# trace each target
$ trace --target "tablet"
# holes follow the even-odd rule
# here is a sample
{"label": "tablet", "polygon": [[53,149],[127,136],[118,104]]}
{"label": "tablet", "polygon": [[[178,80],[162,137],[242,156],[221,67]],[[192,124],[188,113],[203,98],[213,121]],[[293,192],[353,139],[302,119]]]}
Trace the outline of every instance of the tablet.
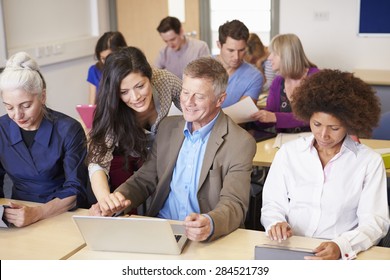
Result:
{"label": "tablet", "polygon": [[278,245],[263,244],[255,246],[255,260],[304,260],[304,256],[315,256],[311,249],[299,248],[293,247],[289,247]]}
{"label": "tablet", "polygon": [[277,134],[273,132],[271,132],[264,130],[260,130],[250,129],[246,131],[253,136],[256,142],[260,142],[268,139],[276,137]]}

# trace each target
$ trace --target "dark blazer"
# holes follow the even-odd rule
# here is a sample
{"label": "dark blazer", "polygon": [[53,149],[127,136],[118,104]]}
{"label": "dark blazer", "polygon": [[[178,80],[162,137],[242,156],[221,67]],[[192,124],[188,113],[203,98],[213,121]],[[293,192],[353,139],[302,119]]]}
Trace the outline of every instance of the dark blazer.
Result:
{"label": "dark blazer", "polygon": [[[223,235],[230,233],[239,227],[243,227],[249,202],[250,190],[250,177],[252,169],[252,161],[256,151],[256,142],[247,132],[236,124],[221,111],[211,132],[207,145],[199,181],[198,192],[198,199],[201,213],[207,213],[214,221],[214,232],[209,240],[213,240]],[[184,139],[183,131],[185,122],[182,116],[166,117],[161,123],[151,152],[147,160],[138,171],[116,190],[132,201],[132,207],[136,207],[144,202],[151,195],[151,202],[145,215],[156,216],[165,203],[170,191],[170,184],[176,161]]]}

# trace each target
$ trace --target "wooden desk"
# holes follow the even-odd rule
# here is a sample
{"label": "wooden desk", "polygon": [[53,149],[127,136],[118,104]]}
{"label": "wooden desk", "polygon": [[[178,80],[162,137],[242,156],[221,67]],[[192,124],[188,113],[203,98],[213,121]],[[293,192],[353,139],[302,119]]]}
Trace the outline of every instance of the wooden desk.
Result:
{"label": "wooden desk", "polygon": [[360,78],[367,83],[373,85],[378,85],[389,86],[390,84],[390,70],[383,70],[363,69],[356,69],[353,71],[355,74],[355,76]]}
{"label": "wooden desk", "polygon": [[[271,164],[276,153],[278,149],[273,147],[274,142],[276,138],[273,138],[263,141],[257,143],[257,150],[255,155],[253,159],[253,166],[260,166],[269,167]],[[360,139],[361,143],[366,145],[374,149],[386,148],[390,148],[390,141],[388,140],[365,139]],[[386,169],[386,173],[387,177],[390,177],[390,169]]]}
{"label": "wooden desk", "polygon": [[[173,260],[177,259],[188,260],[254,260],[254,249],[257,244],[277,244],[277,241],[271,241],[266,237],[264,232],[250,230],[238,229],[232,233],[215,241],[208,243],[189,241],[181,255],[167,255],[111,252],[93,251],[87,246],[82,249],[69,258],[72,260],[83,260],[81,259],[96,260],[104,259],[123,260],[133,259],[140,260]],[[312,249],[320,244],[323,240],[304,237],[293,236],[283,243],[288,246]],[[376,246],[369,250],[358,255],[358,259],[390,259],[390,249]]]}
{"label": "wooden desk", "polygon": [[[53,260],[66,259],[71,255],[85,246],[85,242],[78,230],[71,217],[76,214],[81,215],[88,215],[88,209],[79,209],[72,212],[67,212],[51,218],[46,219],[22,228],[10,227],[12,228],[0,228],[0,260],[30,260],[34,259],[45,260]],[[6,204],[11,200],[0,198],[0,204]],[[37,203],[18,201],[27,205],[36,205]]]}

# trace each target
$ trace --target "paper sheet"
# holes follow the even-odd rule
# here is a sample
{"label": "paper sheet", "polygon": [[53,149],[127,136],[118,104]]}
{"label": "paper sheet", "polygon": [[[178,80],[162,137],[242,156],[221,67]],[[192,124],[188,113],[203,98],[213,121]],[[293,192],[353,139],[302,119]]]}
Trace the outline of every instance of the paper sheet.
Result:
{"label": "paper sheet", "polygon": [[249,96],[232,105],[223,109],[224,113],[228,115],[234,122],[240,124],[240,123],[244,123],[254,121],[254,119],[250,118],[250,115],[259,111],[258,107],[255,104],[252,99]]}
{"label": "paper sheet", "polygon": [[278,133],[278,134],[273,145],[273,148],[280,148],[283,144],[293,140],[297,139],[301,137],[306,137],[311,135],[311,132],[302,132],[300,133]]}
{"label": "paper sheet", "polygon": [[382,155],[383,154],[390,154],[390,148],[383,148],[379,149],[375,149],[373,150]]}

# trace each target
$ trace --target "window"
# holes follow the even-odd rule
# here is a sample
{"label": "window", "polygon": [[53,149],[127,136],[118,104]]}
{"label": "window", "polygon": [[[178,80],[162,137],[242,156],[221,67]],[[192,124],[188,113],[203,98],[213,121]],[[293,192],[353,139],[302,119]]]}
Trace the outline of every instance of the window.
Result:
{"label": "window", "polygon": [[210,0],[210,16],[211,38],[210,46],[212,54],[218,54],[219,50],[216,43],[218,40],[218,29],[220,25],[230,20],[237,19],[243,22],[248,27],[249,31],[258,34],[264,45],[268,46],[271,38],[271,10],[272,6],[271,4],[272,0],[241,0],[238,2],[235,0]]}

